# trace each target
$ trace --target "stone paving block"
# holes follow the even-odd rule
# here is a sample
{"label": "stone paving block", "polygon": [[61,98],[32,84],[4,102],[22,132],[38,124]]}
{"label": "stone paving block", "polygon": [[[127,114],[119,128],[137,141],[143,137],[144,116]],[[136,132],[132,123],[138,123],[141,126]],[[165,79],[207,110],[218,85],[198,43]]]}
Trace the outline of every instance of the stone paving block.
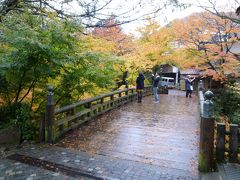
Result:
{"label": "stone paving block", "polygon": [[[1,159],[3,160],[0,160],[1,165],[0,174],[0,180],[2,179],[5,180],[12,180],[35,179],[33,180],[42,179],[40,180],[47,179],[47,180],[51,179],[62,180],[64,176],[65,177],[70,180],[75,180],[76,178],[71,177],[61,174],[63,173],[54,172],[28,165],[20,163],[15,161],[5,159]],[[34,147],[33,150],[35,149]]]}
{"label": "stone paving block", "polygon": [[224,172],[225,170],[225,175],[226,175],[228,179],[235,179],[233,180],[237,179],[236,180],[240,179],[240,165],[238,164],[226,163],[228,164],[223,164]]}
{"label": "stone paving block", "polygon": [[[109,178],[118,178],[126,175],[133,178],[145,176],[150,178],[157,176],[162,178],[160,179],[167,179],[168,175],[171,179],[173,177],[171,176],[179,174],[180,175],[186,174],[186,172],[172,169],[168,169],[161,167],[127,160],[123,160],[118,158],[109,157],[98,155],[91,156],[87,153],[78,151],[64,150],[66,154],[62,158],[62,148],[53,147],[53,148],[46,147],[39,150],[36,148],[34,149],[35,153],[31,152],[33,149],[23,149],[18,151],[19,154],[30,155],[36,158],[45,157],[47,158],[43,159],[52,162],[61,162],[65,159],[69,160],[69,161],[62,163],[66,166],[77,168],[84,171],[93,173],[93,174],[98,176],[105,175]],[[78,159],[81,159],[81,164],[76,167],[76,163],[74,162],[76,159],[76,154],[78,154]],[[92,166],[89,166],[89,159],[93,158],[94,162]],[[164,173],[165,171],[172,174]],[[50,153],[52,155],[46,155]]]}

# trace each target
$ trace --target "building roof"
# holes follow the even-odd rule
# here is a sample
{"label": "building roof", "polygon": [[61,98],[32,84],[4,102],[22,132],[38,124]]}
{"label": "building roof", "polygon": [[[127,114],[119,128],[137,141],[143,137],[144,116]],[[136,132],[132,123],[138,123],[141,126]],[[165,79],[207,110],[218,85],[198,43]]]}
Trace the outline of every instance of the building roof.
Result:
{"label": "building roof", "polygon": [[191,69],[182,70],[181,69],[180,74],[185,75],[199,75],[200,71],[198,69],[190,68]]}
{"label": "building roof", "polygon": [[161,65],[162,73],[176,73],[180,70],[176,67],[168,64],[163,64],[165,65]]}

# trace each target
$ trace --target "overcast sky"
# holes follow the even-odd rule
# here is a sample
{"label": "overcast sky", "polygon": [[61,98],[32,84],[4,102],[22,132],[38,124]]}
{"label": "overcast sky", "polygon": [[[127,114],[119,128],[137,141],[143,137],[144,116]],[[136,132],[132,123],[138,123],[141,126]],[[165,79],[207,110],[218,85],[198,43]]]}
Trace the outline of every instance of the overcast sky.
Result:
{"label": "overcast sky", "polygon": [[[124,31],[127,33],[131,33],[135,34],[136,27],[143,26],[146,22],[142,21],[140,17],[144,16],[145,17],[155,10],[161,7],[166,0],[112,0],[110,4],[109,4],[102,10],[98,12],[97,16],[101,18],[101,14],[108,15],[113,14],[117,15],[118,19],[121,21],[125,21],[129,20],[138,19],[138,20],[126,24],[122,26]],[[159,11],[155,14],[156,18],[155,19],[159,22],[161,26],[163,26],[170,22],[174,19],[179,18],[183,18],[195,12],[200,12],[204,10],[200,6],[208,7],[209,8],[213,7],[211,3],[218,6],[216,8],[220,11],[235,11],[236,7],[240,5],[238,1],[240,0],[179,0],[180,2],[193,5],[187,9],[181,10],[177,8],[174,8],[170,5],[163,9]],[[81,10],[76,2],[70,5],[63,8],[66,9],[67,7],[69,12],[81,13],[82,9]],[[81,0],[80,2],[90,3],[95,2],[99,2],[98,5],[99,7],[110,0]],[[55,0],[55,5],[57,5],[58,0]]]}
{"label": "overcast sky", "polygon": [[[231,11],[235,11],[236,9],[236,7],[240,6],[240,2],[239,4],[237,0],[183,0],[182,2],[191,4],[193,5],[188,8],[184,9],[178,9],[174,8],[174,10],[170,7],[162,11],[156,18],[156,20],[161,24],[159,25],[163,26],[175,19],[180,19],[190,15],[191,14],[197,12],[201,12],[205,10],[201,7],[199,6],[207,7],[211,10],[212,6],[209,2],[209,1],[213,3],[213,4],[217,4],[217,6],[216,8],[220,11],[226,11],[224,12]],[[143,26],[145,22],[137,21],[139,22],[134,22],[129,24],[123,25],[124,31],[128,33],[134,33],[135,35],[135,31],[138,26]]]}

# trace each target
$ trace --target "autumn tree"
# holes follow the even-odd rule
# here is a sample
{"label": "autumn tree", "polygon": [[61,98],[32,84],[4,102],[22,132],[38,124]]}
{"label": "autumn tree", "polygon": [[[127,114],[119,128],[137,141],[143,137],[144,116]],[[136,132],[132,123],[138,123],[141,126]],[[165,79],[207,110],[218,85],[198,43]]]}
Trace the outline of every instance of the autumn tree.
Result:
{"label": "autumn tree", "polygon": [[161,64],[165,64],[180,65],[179,61],[177,58],[173,58],[174,56],[175,49],[174,48],[174,35],[172,29],[167,26],[163,27],[160,26],[158,22],[153,20],[149,19],[145,27],[138,28],[139,34],[140,32],[140,37],[137,42],[137,47],[130,61],[135,68],[139,70],[150,70],[155,66]]}
{"label": "autumn tree", "polygon": [[132,38],[128,35],[124,33],[120,25],[118,25],[118,22],[114,15],[113,15],[108,19],[103,21],[99,21],[98,24],[100,24],[100,27],[95,27],[93,31],[92,30],[92,34],[94,37],[100,39],[98,38],[104,39],[107,43],[108,44],[112,44],[115,48],[113,52],[119,56],[122,56],[131,52],[132,50],[133,52],[133,43]]}
{"label": "autumn tree", "polygon": [[140,27],[136,30],[139,32],[139,36],[140,37],[135,40],[135,50],[131,53],[126,56],[127,60],[127,65],[128,69],[130,69],[132,76],[130,79],[133,82],[135,82],[135,77],[138,73],[139,71],[152,72],[152,69],[157,65],[168,63],[169,64],[173,64],[171,60],[166,56],[171,52],[171,48],[172,34],[167,27],[161,27],[159,23],[153,19],[149,18],[145,26],[141,27]]}
{"label": "autumn tree", "polygon": [[119,74],[114,66],[118,66],[121,62],[118,57],[110,54],[92,51],[89,47],[89,42],[84,39],[79,33],[82,27],[77,24],[73,21],[66,21],[55,18],[49,19],[44,23],[48,27],[42,30],[41,19],[29,13],[16,13],[12,12],[4,17],[3,21],[0,25],[1,32],[0,37],[0,85],[0,110],[1,114],[0,121],[0,128],[10,125],[17,124],[21,127],[21,132],[26,133],[23,137],[32,138],[38,124],[39,118],[35,118],[45,109],[46,101],[47,87],[51,84],[54,88],[54,94],[56,107],[67,105],[85,98],[85,95],[94,96],[97,94],[111,90],[114,85],[114,78]]}
{"label": "autumn tree", "polygon": [[226,19],[222,19],[219,17],[207,12],[203,12],[205,13],[195,14],[188,17],[183,20],[178,20],[172,23],[172,28],[175,30],[176,40],[181,41],[186,48],[185,49],[190,53],[197,55],[198,56],[194,57],[199,59],[198,63],[205,64],[203,70],[205,70],[205,74],[208,76],[212,76],[215,80],[218,80],[223,82],[227,80],[226,74],[236,75],[237,71],[235,68],[238,62],[236,58],[232,52],[231,54],[231,48],[236,41],[236,38],[232,36],[239,30],[239,25],[231,21]]}

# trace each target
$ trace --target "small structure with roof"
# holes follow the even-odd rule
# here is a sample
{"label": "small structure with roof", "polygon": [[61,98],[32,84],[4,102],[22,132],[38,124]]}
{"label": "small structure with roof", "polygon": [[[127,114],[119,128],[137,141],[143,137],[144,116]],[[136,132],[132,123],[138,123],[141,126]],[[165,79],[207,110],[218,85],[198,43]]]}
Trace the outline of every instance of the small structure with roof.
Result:
{"label": "small structure with roof", "polygon": [[[181,90],[185,90],[185,80],[187,77],[188,76],[195,77],[193,78],[198,78],[200,74],[200,70],[195,68],[188,68],[190,69],[180,70],[180,88]],[[195,82],[193,82],[193,88],[194,90],[197,89],[197,83]]]}
{"label": "small structure with roof", "polygon": [[179,81],[179,68],[176,67],[168,64],[163,64],[165,65],[161,65],[160,68],[161,70],[160,71],[161,77],[165,77],[174,78],[175,85],[178,85]]}

